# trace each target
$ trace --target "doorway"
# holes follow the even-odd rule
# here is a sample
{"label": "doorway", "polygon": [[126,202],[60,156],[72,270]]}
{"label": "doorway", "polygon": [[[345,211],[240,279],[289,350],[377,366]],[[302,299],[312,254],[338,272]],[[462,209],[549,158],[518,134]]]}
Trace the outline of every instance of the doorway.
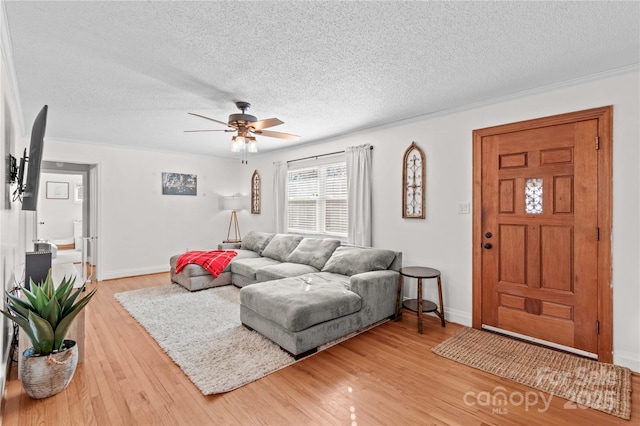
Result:
{"label": "doorway", "polygon": [[[54,263],[69,263],[77,266],[84,282],[95,280],[97,269],[97,209],[96,196],[97,180],[96,165],[61,162],[43,161],[41,169],[42,173],[40,193],[41,198],[36,216],[36,240],[49,240],[58,246],[57,254]],[[47,191],[55,187],[61,188],[62,194],[61,199],[50,199]]]}
{"label": "doorway", "polygon": [[573,351],[612,363],[612,296],[611,283],[612,145],[612,106],[594,109],[477,130],[473,132],[474,183],[473,252],[473,328],[487,328]]}

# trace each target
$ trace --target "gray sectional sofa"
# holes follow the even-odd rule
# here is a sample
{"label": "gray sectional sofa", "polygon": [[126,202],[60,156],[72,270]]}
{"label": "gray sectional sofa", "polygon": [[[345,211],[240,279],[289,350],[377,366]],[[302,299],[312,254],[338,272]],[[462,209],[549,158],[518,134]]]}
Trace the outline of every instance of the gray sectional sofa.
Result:
{"label": "gray sectional sofa", "polygon": [[399,270],[402,264],[402,253],[394,251],[341,244],[339,240],[306,238],[297,235],[250,232],[244,237],[241,248],[236,250],[238,254],[220,276],[215,279],[199,265],[188,265],[178,275],[174,271],[179,254],[170,259],[172,280],[192,291],[222,285],[233,284],[240,287],[240,320],[246,327],[255,330],[275,342],[295,357],[300,358],[316,351],[317,347],[394,315],[395,311]]}

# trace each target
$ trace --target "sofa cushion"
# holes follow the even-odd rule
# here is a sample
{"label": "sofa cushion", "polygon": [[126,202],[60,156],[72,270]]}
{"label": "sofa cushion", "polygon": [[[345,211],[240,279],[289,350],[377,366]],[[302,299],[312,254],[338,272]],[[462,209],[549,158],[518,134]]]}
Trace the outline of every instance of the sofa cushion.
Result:
{"label": "sofa cushion", "polygon": [[262,252],[267,245],[275,234],[271,233],[251,231],[246,234],[242,240],[241,248],[243,249],[250,250],[255,252],[259,255],[262,255]]}
{"label": "sofa cushion", "polygon": [[324,239],[304,238],[288,257],[287,262],[291,262],[296,263],[310,265],[320,270],[322,268],[338,246],[340,246],[340,241],[335,239]]}
{"label": "sofa cushion", "polygon": [[298,245],[303,238],[303,236],[283,234],[275,234],[263,251],[262,255],[282,262],[286,262],[288,257]]}
{"label": "sofa cushion", "polygon": [[241,249],[236,249],[234,250],[237,254],[232,261],[240,259],[253,258],[257,258],[261,256],[253,250]]}
{"label": "sofa cushion", "polygon": [[340,246],[334,252],[322,269],[325,272],[331,272],[350,276],[360,273],[372,271],[388,269],[395,257],[395,251],[360,247]]}
{"label": "sofa cushion", "polygon": [[315,273],[302,276],[282,279],[243,287],[240,292],[241,305],[247,308],[292,332],[304,330],[317,324],[357,312],[361,309],[361,297],[345,288],[344,284],[338,280],[327,280],[320,277]]}
{"label": "sofa cushion", "polygon": [[256,280],[256,271],[263,267],[280,263],[279,261],[266,257],[259,257],[257,258],[250,258],[240,259],[236,260],[231,263],[231,270],[233,274],[241,275],[252,280]]}
{"label": "sofa cushion", "polygon": [[337,274],[329,272],[321,272],[314,274],[317,278],[322,280],[329,281],[340,282],[345,288],[350,289],[350,277],[342,274]]}
{"label": "sofa cushion", "polygon": [[294,263],[280,263],[262,267],[256,271],[256,280],[261,282],[284,278],[289,277],[293,277],[309,273],[319,272],[318,269],[310,265]]}

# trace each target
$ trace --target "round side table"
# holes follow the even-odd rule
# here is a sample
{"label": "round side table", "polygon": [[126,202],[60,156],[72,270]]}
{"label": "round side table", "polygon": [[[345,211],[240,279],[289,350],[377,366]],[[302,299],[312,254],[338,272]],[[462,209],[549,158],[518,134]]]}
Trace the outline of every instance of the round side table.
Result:
{"label": "round side table", "polygon": [[[444,307],[442,293],[441,278],[441,274],[439,270],[433,268],[416,266],[410,266],[408,267],[402,267],[399,272],[399,278],[395,320],[399,320],[400,312],[402,307],[417,313],[418,319],[418,331],[421,335],[423,331],[422,322],[422,312],[434,312],[440,318],[442,327],[445,327]],[[434,302],[427,300],[423,300],[422,291],[422,280],[437,278],[437,282],[439,301],[439,308]],[[417,278],[417,299],[410,299],[402,302],[402,295],[403,277]]]}

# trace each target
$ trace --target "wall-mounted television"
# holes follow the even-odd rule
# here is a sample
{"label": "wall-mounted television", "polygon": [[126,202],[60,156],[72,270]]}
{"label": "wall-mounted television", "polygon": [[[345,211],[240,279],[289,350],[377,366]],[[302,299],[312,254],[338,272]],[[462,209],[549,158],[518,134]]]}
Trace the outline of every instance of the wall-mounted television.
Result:
{"label": "wall-mounted television", "polygon": [[27,160],[28,167],[27,168],[26,180],[22,192],[22,210],[36,211],[37,206],[39,187],[40,171],[42,160],[43,148],[47,117],[48,107],[46,104],[38,114],[33,124],[29,149]]}

